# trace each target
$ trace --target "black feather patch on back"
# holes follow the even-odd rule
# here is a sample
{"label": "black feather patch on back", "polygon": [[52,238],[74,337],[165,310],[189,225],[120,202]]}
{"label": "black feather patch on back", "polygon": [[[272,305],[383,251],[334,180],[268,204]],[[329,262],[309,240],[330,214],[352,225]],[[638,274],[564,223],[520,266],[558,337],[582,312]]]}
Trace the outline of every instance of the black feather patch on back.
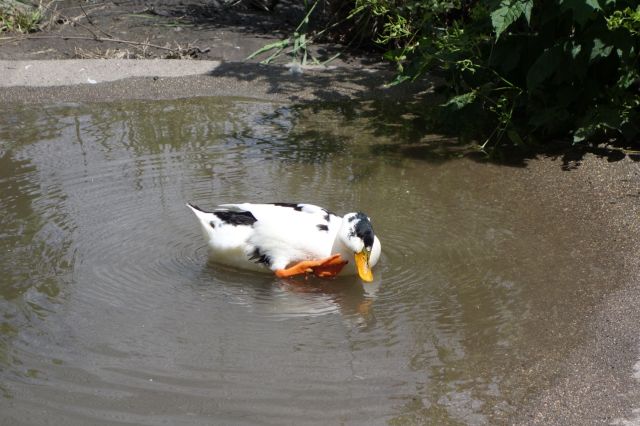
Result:
{"label": "black feather patch on back", "polygon": [[219,219],[225,223],[235,226],[240,225],[253,225],[257,220],[251,212],[245,211],[235,212],[237,211],[217,211],[213,212]]}
{"label": "black feather patch on back", "polygon": [[267,255],[262,253],[259,248],[256,247],[249,257],[249,259],[254,261],[259,264],[263,264],[270,267],[272,262],[272,259]]}
{"label": "black feather patch on back", "polygon": [[316,225],[318,229],[318,230],[323,231],[328,231],[328,229],[329,229],[327,225],[323,224],[320,224]]}
{"label": "black feather patch on back", "polygon": [[291,208],[295,210],[296,211],[302,211],[302,207],[303,208],[300,204],[294,203],[276,202],[277,203],[272,203],[273,205],[283,207]]}

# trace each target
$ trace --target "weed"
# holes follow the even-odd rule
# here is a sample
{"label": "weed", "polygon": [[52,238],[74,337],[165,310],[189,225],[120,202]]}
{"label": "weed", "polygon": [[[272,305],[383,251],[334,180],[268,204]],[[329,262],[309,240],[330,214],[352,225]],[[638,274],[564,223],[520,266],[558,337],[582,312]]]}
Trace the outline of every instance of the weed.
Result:
{"label": "weed", "polygon": [[37,5],[33,5],[21,2],[17,0],[0,0],[0,32],[7,31],[22,33],[28,33],[38,31],[45,15],[45,11],[48,7],[41,2]]}
{"label": "weed", "polygon": [[439,92],[448,98],[441,106],[444,118],[456,123],[469,123],[476,133],[484,131],[486,140],[483,147],[545,143],[561,139],[571,139],[576,143],[618,140],[626,144],[637,144],[640,136],[640,54],[640,6],[633,0],[569,2],[558,0],[539,2],[531,0],[499,0],[488,2],[456,0],[354,0],[353,14],[359,15],[355,22],[373,22],[372,37],[387,50],[385,57],[397,64],[398,74],[396,83],[418,79],[428,74],[441,76],[446,81]]}
{"label": "weed", "polygon": [[283,40],[267,44],[254,52],[245,59],[249,60],[266,53],[271,53],[268,57],[260,62],[263,64],[268,64],[284,54],[288,55],[292,58],[293,62],[303,66],[307,65],[309,61],[317,65],[323,65],[336,59],[339,55],[339,53],[324,61],[320,61],[311,54],[309,47],[313,42],[314,38],[318,37],[327,31],[333,26],[328,27],[318,32],[313,37],[309,33],[309,25],[310,17],[322,0],[316,0],[311,4],[305,0],[305,7],[307,12],[291,36]]}
{"label": "weed", "polygon": [[385,58],[397,65],[397,75],[393,85],[426,77],[438,76],[444,82],[437,92],[445,98],[436,115],[442,119],[444,128],[449,121],[455,132],[462,130],[484,141],[482,147],[488,149],[509,145],[514,146],[547,144],[568,139],[576,143],[618,141],[624,144],[637,144],[640,134],[640,10],[636,0],[598,0],[578,1],[552,0],[545,2],[530,0],[349,0],[316,0],[308,9],[308,13],[291,37],[265,46],[251,55],[270,54],[263,62],[268,63],[284,53],[305,64],[309,44],[328,27],[311,37],[308,33],[309,17],[320,1],[332,10],[340,10],[343,15],[330,18],[335,22],[331,27],[343,32],[342,40],[365,39],[386,49]]}

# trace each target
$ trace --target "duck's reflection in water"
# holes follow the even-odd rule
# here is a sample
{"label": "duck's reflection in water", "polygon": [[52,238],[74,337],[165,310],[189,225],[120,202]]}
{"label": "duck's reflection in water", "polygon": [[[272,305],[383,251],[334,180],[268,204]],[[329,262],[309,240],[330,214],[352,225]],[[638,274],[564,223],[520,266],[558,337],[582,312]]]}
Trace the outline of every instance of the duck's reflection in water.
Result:
{"label": "duck's reflection in water", "polygon": [[333,279],[321,279],[311,275],[285,279],[280,279],[270,275],[237,270],[223,265],[215,264],[210,262],[203,270],[205,281],[211,282],[211,278],[219,285],[226,287],[225,296],[228,303],[243,305],[255,313],[264,315],[265,319],[285,319],[295,317],[312,317],[340,313],[344,318],[361,326],[371,325],[374,320],[374,306],[382,281],[382,275],[378,273],[373,282],[365,283],[353,276],[341,277]]}

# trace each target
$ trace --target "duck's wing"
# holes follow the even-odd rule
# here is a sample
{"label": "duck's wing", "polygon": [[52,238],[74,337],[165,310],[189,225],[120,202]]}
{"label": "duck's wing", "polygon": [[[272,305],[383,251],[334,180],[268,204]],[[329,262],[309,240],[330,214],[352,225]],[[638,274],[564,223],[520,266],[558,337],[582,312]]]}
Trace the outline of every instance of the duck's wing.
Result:
{"label": "duck's wing", "polygon": [[187,205],[196,215],[201,221],[212,226],[214,228],[217,223],[231,225],[253,225],[257,220],[250,211],[239,209],[218,208],[213,211],[207,211],[191,203],[187,203]]}
{"label": "duck's wing", "polygon": [[224,204],[219,205],[217,210],[226,210],[236,212],[249,212],[258,220],[268,220],[286,218],[293,220],[300,220],[300,218],[312,220],[328,225],[337,219],[341,219],[337,215],[322,207],[316,205],[305,203],[285,203],[279,202],[277,203],[266,203],[256,204],[252,203]]}
{"label": "duck's wing", "polygon": [[241,250],[246,248],[246,242],[252,232],[252,225],[258,220],[249,212],[240,210],[236,211],[235,210],[217,209],[213,211],[207,211],[194,204],[188,203],[187,205],[194,213],[200,222],[203,233],[210,247],[214,250]]}
{"label": "duck's wing", "polygon": [[236,214],[251,214],[256,220],[252,225],[252,232],[247,241],[263,259],[269,259],[268,265],[273,269],[281,269],[292,263],[307,260],[324,258],[330,255],[336,232],[332,223],[332,215],[324,208],[310,204],[297,203],[278,203],[264,204],[243,203],[239,204],[224,204],[219,206],[218,211],[232,212]]}

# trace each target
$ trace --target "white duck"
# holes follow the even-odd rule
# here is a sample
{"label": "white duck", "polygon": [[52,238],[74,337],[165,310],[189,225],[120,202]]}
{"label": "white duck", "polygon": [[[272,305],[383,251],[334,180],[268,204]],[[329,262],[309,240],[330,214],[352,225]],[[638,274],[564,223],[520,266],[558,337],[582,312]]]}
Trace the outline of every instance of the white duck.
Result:
{"label": "white duck", "polygon": [[[369,218],[363,213],[348,213],[342,218],[321,207],[309,204],[282,203],[264,204],[222,204],[209,213],[191,203],[186,204],[198,217],[213,260],[225,264],[244,269],[260,271],[272,271],[281,278],[312,272],[318,277],[333,277],[339,274],[358,274],[362,280],[369,282],[373,280],[371,269],[378,261],[381,251],[381,243],[375,235]],[[354,256],[356,262],[348,262]]]}

